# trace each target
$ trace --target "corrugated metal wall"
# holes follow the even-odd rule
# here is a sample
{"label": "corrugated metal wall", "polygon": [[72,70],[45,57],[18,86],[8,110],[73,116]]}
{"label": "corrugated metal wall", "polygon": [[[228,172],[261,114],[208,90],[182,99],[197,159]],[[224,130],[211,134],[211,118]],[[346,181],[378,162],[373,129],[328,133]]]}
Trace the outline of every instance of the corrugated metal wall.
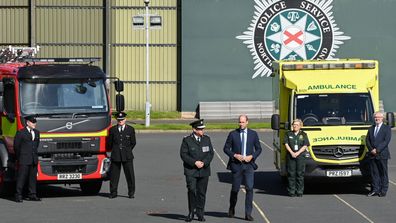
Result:
{"label": "corrugated metal wall", "polygon": [[[143,0],[0,0],[0,29],[2,33],[0,37],[0,45],[32,45],[36,44],[41,46],[39,57],[100,57],[104,59],[96,65],[103,66],[110,76],[115,76],[125,81],[125,88],[126,110],[144,110],[146,97],[146,77],[145,30],[137,30],[132,28],[132,16],[145,13]],[[177,8],[178,0],[150,0],[150,13],[161,15],[163,22],[162,29],[150,30],[150,100],[153,111],[177,111],[179,103],[178,99],[177,34],[178,25],[177,16]],[[106,22],[109,22],[109,28],[108,39],[106,39]],[[106,2],[111,12],[106,16]],[[106,66],[106,57],[110,63]]]}
{"label": "corrugated metal wall", "polygon": [[[128,108],[135,110],[144,110],[146,97],[146,58],[145,49],[146,37],[144,29],[133,29],[131,23],[132,16],[145,13],[143,0],[120,0],[112,2],[112,15],[111,19],[112,23],[111,40],[112,44],[111,57],[112,68],[111,73],[115,74],[125,81],[127,87],[125,92]],[[150,13],[162,16],[163,24],[162,29],[154,29],[150,30],[150,65],[149,69],[150,73],[150,101],[152,105],[152,110],[163,111],[175,111],[177,108],[177,0],[152,0],[150,3]]]}

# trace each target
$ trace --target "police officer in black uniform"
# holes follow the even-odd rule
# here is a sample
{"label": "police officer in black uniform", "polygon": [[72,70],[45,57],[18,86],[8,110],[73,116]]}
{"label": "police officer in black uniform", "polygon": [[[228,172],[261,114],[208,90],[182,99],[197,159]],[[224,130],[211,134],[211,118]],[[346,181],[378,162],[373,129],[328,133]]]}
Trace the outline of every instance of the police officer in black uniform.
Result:
{"label": "police officer in black uniform", "polygon": [[38,157],[38,148],[40,140],[40,133],[36,128],[35,130],[37,121],[34,115],[29,116],[25,117],[26,123],[26,127],[18,131],[15,136],[14,141],[14,148],[16,156],[16,159],[19,165],[17,176],[15,202],[22,202],[22,195],[26,180],[28,180],[28,189],[29,193],[27,199],[33,201],[41,201],[41,198],[37,197],[36,192],[37,173]]}
{"label": "police officer in black uniform", "polygon": [[305,154],[309,145],[310,145],[307,134],[301,130],[303,123],[300,119],[295,119],[292,124],[293,130],[289,131],[285,134],[284,142],[287,150],[287,163],[288,185],[287,189],[289,196],[294,197],[300,197],[303,195],[304,187],[305,162]]}
{"label": "police officer in black uniform", "polygon": [[198,218],[198,221],[205,221],[204,214],[204,209],[208,182],[210,174],[210,162],[212,161],[214,153],[213,147],[209,136],[204,135],[204,120],[200,119],[191,123],[193,133],[183,138],[180,150],[180,156],[183,161],[184,171],[188,192],[188,202],[189,212],[185,220],[187,222],[193,221],[195,212]]}
{"label": "police officer in black uniform", "polygon": [[111,155],[110,182],[110,193],[109,198],[117,198],[117,193],[118,185],[121,169],[121,165],[124,171],[125,177],[127,181],[128,187],[128,197],[132,199],[135,193],[135,179],[133,161],[134,157],[132,151],[136,144],[135,131],[133,127],[126,124],[126,113],[122,112],[118,112],[115,116],[117,120],[117,124],[110,128],[109,133],[107,140],[107,147],[112,150]]}

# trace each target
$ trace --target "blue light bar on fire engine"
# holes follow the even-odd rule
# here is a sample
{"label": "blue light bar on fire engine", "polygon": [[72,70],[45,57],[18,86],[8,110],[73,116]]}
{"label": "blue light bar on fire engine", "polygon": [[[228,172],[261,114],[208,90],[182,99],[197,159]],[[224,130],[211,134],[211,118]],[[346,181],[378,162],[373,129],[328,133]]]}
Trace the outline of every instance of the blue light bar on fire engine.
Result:
{"label": "blue light bar on fire engine", "polygon": [[95,62],[100,61],[100,58],[27,58],[22,61],[29,62],[62,62],[66,63],[75,62]]}

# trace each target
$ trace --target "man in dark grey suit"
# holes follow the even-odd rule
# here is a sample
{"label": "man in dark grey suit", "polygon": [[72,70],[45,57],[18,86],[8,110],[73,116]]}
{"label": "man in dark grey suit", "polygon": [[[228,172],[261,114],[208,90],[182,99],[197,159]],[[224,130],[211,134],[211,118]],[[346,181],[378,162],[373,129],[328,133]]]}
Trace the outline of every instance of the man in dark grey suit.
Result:
{"label": "man in dark grey suit", "polygon": [[372,180],[371,187],[371,191],[367,196],[378,196],[382,197],[386,196],[387,191],[389,183],[388,176],[388,168],[387,163],[390,158],[390,154],[388,146],[390,142],[391,138],[391,128],[383,123],[384,114],[380,112],[375,112],[374,115],[375,125],[372,125],[369,129],[366,138],[366,144],[368,148],[369,152],[370,162],[370,168]]}
{"label": "man in dark grey suit", "polygon": [[109,135],[107,138],[107,147],[112,150],[111,155],[110,183],[110,194],[109,198],[116,198],[120,174],[122,165],[127,182],[128,186],[128,196],[130,199],[134,198],[135,190],[135,179],[133,161],[134,157],[132,151],[136,144],[135,129],[131,126],[126,124],[126,113],[120,112],[115,115],[118,123],[109,129]]}
{"label": "man in dark grey suit", "polygon": [[230,132],[225,143],[223,150],[229,157],[227,168],[232,171],[232,187],[230,197],[230,205],[228,215],[232,219],[235,215],[235,208],[237,201],[237,197],[243,178],[245,181],[246,196],[245,205],[245,220],[252,221],[254,220],[251,214],[253,207],[253,196],[254,176],[254,172],[257,168],[257,164],[255,162],[262,150],[257,132],[247,128],[248,124],[248,117],[245,115],[239,115],[239,128]]}
{"label": "man in dark grey suit", "polygon": [[15,136],[14,141],[14,148],[17,160],[19,165],[17,175],[15,201],[19,203],[23,201],[22,199],[23,189],[25,185],[26,180],[28,180],[28,187],[29,193],[27,199],[33,201],[42,201],[36,194],[37,171],[38,159],[38,148],[40,140],[40,132],[34,128],[36,128],[36,117],[32,115],[25,117],[26,123],[26,127],[18,131]]}

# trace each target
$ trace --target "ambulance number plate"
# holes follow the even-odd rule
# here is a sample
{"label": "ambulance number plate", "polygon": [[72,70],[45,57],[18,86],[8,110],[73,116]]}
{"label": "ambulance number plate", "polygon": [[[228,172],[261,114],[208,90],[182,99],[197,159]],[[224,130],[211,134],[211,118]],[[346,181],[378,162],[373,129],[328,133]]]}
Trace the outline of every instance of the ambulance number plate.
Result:
{"label": "ambulance number plate", "polygon": [[351,177],[352,175],[352,170],[329,170],[327,171],[326,172],[326,176],[329,177]]}
{"label": "ambulance number plate", "polygon": [[80,173],[61,173],[63,174],[58,174],[57,177],[58,180],[73,180],[82,179],[82,174]]}

